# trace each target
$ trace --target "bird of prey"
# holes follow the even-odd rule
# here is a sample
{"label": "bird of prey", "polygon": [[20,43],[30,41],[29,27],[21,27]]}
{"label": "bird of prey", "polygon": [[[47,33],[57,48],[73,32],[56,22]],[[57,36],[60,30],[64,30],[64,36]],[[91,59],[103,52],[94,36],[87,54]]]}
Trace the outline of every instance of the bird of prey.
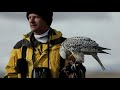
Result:
{"label": "bird of prey", "polygon": [[60,51],[60,56],[64,59],[68,59],[68,56],[72,54],[77,62],[83,63],[84,61],[84,55],[91,55],[95,58],[102,68],[104,71],[105,69],[105,68],[101,62],[97,54],[99,53],[110,54],[102,50],[110,50],[112,49],[102,47],[93,40],[91,38],[85,37],[70,37],[72,38],[68,38],[61,44]]}

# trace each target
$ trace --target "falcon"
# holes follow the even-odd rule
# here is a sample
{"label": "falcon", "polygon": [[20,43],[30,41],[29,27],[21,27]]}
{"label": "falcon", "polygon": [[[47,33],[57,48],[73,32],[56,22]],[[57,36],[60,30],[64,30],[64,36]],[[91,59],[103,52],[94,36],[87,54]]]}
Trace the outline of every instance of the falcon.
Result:
{"label": "falcon", "polygon": [[76,62],[84,63],[84,55],[92,55],[95,60],[97,60],[97,61],[100,65],[103,70],[105,70],[105,68],[100,60],[98,56],[98,53],[108,54],[110,54],[104,51],[105,50],[110,50],[112,49],[102,47],[97,44],[96,41],[95,41],[88,37],[70,37],[72,38],[68,38],[63,42],[62,43],[60,49],[60,56],[64,59],[69,59],[67,58],[71,55],[73,55],[73,58],[74,56]]}

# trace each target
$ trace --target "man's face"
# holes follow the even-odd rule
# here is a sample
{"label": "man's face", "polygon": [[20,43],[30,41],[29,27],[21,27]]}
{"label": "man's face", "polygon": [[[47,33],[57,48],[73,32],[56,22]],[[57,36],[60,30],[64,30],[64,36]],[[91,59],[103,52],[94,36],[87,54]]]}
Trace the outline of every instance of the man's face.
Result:
{"label": "man's face", "polygon": [[31,30],[36,33],[39,34],[41,34],[47,31],[48,29],[48,25],[47,24],[39,15],[31,13],[32,14],[29,14],[28,18]]}

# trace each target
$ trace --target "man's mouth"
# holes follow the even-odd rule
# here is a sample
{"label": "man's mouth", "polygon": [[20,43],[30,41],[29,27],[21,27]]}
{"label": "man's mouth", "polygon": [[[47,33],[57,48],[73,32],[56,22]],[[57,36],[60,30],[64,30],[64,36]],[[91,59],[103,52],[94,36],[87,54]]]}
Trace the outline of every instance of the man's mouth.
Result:
{"label": "man's mouth", "polygon": [[36,27],[38,25],[30,25],[30,27]]}

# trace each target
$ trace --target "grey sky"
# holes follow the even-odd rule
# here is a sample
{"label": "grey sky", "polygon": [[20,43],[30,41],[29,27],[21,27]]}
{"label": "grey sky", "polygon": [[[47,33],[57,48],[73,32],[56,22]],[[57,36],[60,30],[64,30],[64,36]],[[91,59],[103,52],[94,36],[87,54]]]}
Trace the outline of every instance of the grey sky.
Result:
{"label": "grey sky", "polygon": [[[120,47],[119,46],[120,42],[119,38],[120,38],[119,32],[120,34],[120,12],[54,12],[53,22],[51,27],[62,32],[64,37],[81,36],[85,36],[90,37],[90,38],[95,40],[100,46],[106,47],[112,49],[111,51],[107,51],[112,54],[110,55],[98,54],[99,57],[106,69],[106,71],[115,71],[120,72],[119,67],[120,69],[120,54],[119,56],[120,51]],[[25,12],[0,12],[0,32],[1,30],[0,37],[0,58],[1,56],[0,65],[0,72],[4,72],[5,70],[5,66],[8,62],[11,50],[15,43],[21,39],[23,34],[25,34],[30,31],[29,25],[26,18]],[[84,64],[86,67],[88,72],[89,71],[102,71],[101,67],[99,65],[95,59],[90,56],[85,56],[85,60]]]}

